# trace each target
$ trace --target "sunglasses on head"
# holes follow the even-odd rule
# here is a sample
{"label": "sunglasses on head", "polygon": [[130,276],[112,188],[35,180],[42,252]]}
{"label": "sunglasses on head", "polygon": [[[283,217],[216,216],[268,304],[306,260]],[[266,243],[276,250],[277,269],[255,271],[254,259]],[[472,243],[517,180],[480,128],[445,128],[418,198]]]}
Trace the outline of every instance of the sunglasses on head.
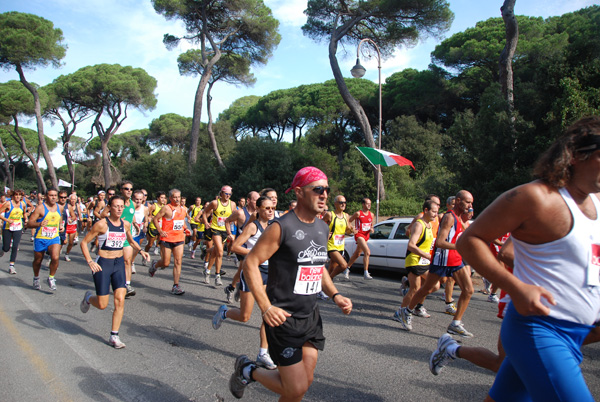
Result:
{"label": "sunglasses on head", "polygon": [[330,187],[326,186],[306,186],[309,187],[315,193],[319,195],[321,195],[325,192],[330,193]]}

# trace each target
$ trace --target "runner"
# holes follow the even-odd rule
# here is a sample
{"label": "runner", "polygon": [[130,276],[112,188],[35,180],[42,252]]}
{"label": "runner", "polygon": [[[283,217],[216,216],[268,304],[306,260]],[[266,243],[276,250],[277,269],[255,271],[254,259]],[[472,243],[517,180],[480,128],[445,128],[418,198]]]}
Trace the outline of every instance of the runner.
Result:
{"label": "runner", "polygon": [[[124,301],[127,290],[123,246],[127,239],[136,252],[140,252],[145,259],[149,258],[148,254],[133,240],[129,223],[121,219],[125,199],[121,196],[113,196],[109,201],[110,212],[106,218],[94,224],[91,230],[81,242],[82,252],[92,272],[97,296],[92,296],[92,291],[87,290],[80,304],[80,308],[83,313],[87,313],[91,305],[103,311],[108,305],[111,284],[113,289],[114,301],[114,307],[111,332],[108,343],[116,349],[124,348],[125,344],[119,339],[119,330],[124,311]],[[100,247],[98,251],[98,256],[95,262],[90,256],[88,249],[88,243],[92,241],[97,237],[99,238]]]}
{"label": "runner", "polygon": [[62,211],[60,207],[57,203],[58,191],[52,188],[47,191],[45,202],[41,202],[35,209],[29,218],[27,227],[32,228],[36,228],[34,235],[34,259],[32,264],[34,276],[33,281],[33,288],[37,290],[41,290],[41,286],[39,277],[39,273],[44,255],[48,250],[51,260],[49,267],[49,276],[47,282],[49,287],[52,291],[57,290],[55,276],[59,263],[60,244],[59,229],[62,223]]}
{"label": "runner", "polygon": [[201,221],[200,215],[202,214],[203,208],[202,201],[201,197],[196,197],[194,205],[190,209],[189,214],[190,222],[190,226],[192,233],[192,238],[189,245],[190,255],[190,259],[195,259],[195,251],[197,247],[201,242],[203,237],[204,225]]}
{"label": "runner", "polygon": [[[257,201],[260,197],[258,192],[254,191],[250,191],[246,197],[247,205],[235,211],[226,221],[226,229],[230,223],[235,222],[238,227],[239,232],[242,234],[244,229],[251,219],[256,217],[257,211]],[[237,270],[232,279],[232,282],[227,286],[224,289],[228,303],[231,303],[232,299],[239,301],[240,293],[239,283],[240,279],[240,275],[242,268],[242,264],[237,264]],[[236,257],[239,262],[243,261],[244,255],[240,253],[236,253]]]}
{"label": "runner", "polygon": [[[583,358],[580,348],[600,318],[600,209],[600,116],[582,118],[569,127],[538,160],[533,172],[538,180],[519,186],[504,193],[482,212],[457,243],[457,248],[479,273],[506,291],[511,299],[502,324],[501,336],[506,355],[489,393],[488,400],[556,400],[593,401],[594,397],[589,391],[579,365]],[[488,244],[507,232],[511,233],[514,250],[514,275],[510,274],[494,257]]]}
{"label": "runner", "polygon": [[68,202],[64,210],[64,214],[63,218],[66,223],[66,235],[67,247],[65,255],[65,261],[71,261],[69,254],[73,246],[75,238],[77,235],[77,229],[79,221],[80,212],[79,208],[77,204],[77,197],[75,194],[71,194],[68,198]]}
{"label": "runner", "polygon": [[[213,242],[213,245],[208,266],[204,271],[205,283],[209,284],[210,274],[210,270],[213,265],[215,266],[215,286],[221,286],[222,284],[220,272],[222,263],[224,242],[228,239],[234,240],[232,235],[228,236],[225,227],[227,218],[235,211],[236,207],[235,203],[230,200],[232,193],[232,188],[227,185],[222,187],[218,198],[210,203],[204,212],[203,219],[206,228],[209,228],[210,233],[210,237]],[[209,225],[208,218],[211,215],[211,220]]]}
{"label": "runner", "polygon": [[[453,276],[461,289],[461,294],[458,301],[454,319],[448,327],[448,333],[472,338],[472,333],[468,332],[461,321],[473,293],[470,268],[464,265],[462,258],[456,249],[456,241],[463,232],[465,225],[461,217],[473,206],[473,196],[467,190],[462,190],[457,193],[454,209],[443,216],[434,250],[434,254],[425,283],[417,291],[410,301],[407,307],[400,310],[402,323],[411,322],[411,316],[416,306],[424,301],[427,296],[435,290],[441,277],[446,276]],[[410,330],[409,326],[405,325],[405,329]]]}
{"label": "runner", "polygon": [[[326,175],[315,167],[305,167],[297,173],[288,192],[293,189],[298,201],[296,209],[270,225],[245,259],[244,276],[261,311],[265,326],[270,355],[278,366],[278,370],[268,370],[260,367],[244,355],[236,359],[229,385],[231,393],[238,399],[242,397],[246,386],[255,380],[281,396],[281,400],[301,400],[311,384],[318,357],[318,350],[323,350],[325,340],[316,295],[322,289],[345,314],[350,314],[352,307],[351,300],[339,294],[324,267],[326,261],[327,225],[314,217],[324,210],[329,189]],[[269,260],[269,267],[267,288],[265,292],[259,266],[262,262]]]}
{"label": "runner", "polygon": [[[344,272],[345,279],[349,279],[349,274],[348,265],[343,255],[345,245],[344,240],[346,234],[353,234],[352,226],[349,223],[349,217],[345,210],[347,204],[346,199],[343,195],[337,195],[334,200],[334,213],[329,212],[325,214],[324,221],[329,225],[329,238],[327,246],[328,254],[330,260],[328,270],[329,274],[332,279],[341,272]],[[319,294],[322,298],[327,295],[323,294]]]}
{"label": "runner", "polygon": [[175,295],[182,295],[186,292],[179,285],[179,281],[181,273],[181,267],[184,249],[186,231],[189,233],[184,223],[186,214],[185,208],[180,204],[181,192],[176,189],[169,190],[169,197],[170,203],[160,209],[159,213],[153,218],[154,226],[159,227],[161,254],[161,259],[152,263],[149,269],[149,275],[153,277],[158,269],[164,269],[169,267],[172,253],[174,262],[173,273],[174,282],[171,293]]}
{"label": "runner", "polygon": [[[239,255],[246,256],[255,244],[274,216],[274,208],[270,197],[262,196],[256,202],[259,217],[252,224],[248,225],[239,237],[237,237],[232,246],[234,252]],[[244,277],[243,268],[240,275],[241,287],[240,308],[232,308],[228,309],[227,305],[222,305],[213,318],[213,329],[219,329],[223,321],[228,318],[241,322],[246,322],[250,319],[254,305],[254,298]],[[269,369],[275,369],[276,367],[271,358],[268,351],[268,345],[263,321],[260,330],[260,347],[257,359],[257,363]],[[264,261],[259,267],[263,281],[263,284],[266,290],[268,267],[268,261]],[[243,267],[243,260],[240,266]]]}
{"label": "runner", "polygon": [[359,256],[363,253],[364,279],[373,279],[368,271],[369,264],[370,250],[367,243],[373,230],[372,224],[375,216],[370,212],[371,204],[371,200],[368,198],[362,198],[362,209],[353,214],[349,219],[349,223],[355,222],[356,228],[355,234],[356,248],[348,263],[348,269],[350,269]]}
{"label": "runner", "polygon": [[[143,190],[136,190],[133,194],[133,200],[135,205],[134,220],[132,226],[132,236],[135,242],[141,247],[141,243],[145,236],[145,230],[147,226],[148,214],[148,208],[144,204],[144,195]],[[135,260],[138,254],[138,253],[134,248],[132,258],[132,274],[136,274],[135,264]],[[143,259],[143,261],[149,261],[149,259]]]}
{"label": "runner", "polygon": [[23,190],[19,189],[14,191],[11,200],[5,202],[0,208],[0,219],[4,220],[2,235],[3,246],[0,252],[0,258],[11,249],[8,272],[11,274],[16,274],[15,265],[20,242],[23,232],[23,223],[27,224],[27,210],[26,203],[22,200],[25,194]]}
{"label": "runner", "polygon": [[[417,219],[415,223],[412,227],[412,231],[407,248],[407,255],[405,261],[405,266],[408,273],[408,278],[410,286],[408,292],[403,298],[401,305],[395,313],[393,319],[400,322],[405,330],[412,330],[412,318],[405,310],[408,306],[414,295],[421,286],[421,278],[426,279],[431,257],[431,250],[434,238],[432,228],[432,222],[437,220],[438,215],[439,205],[435,201],[430,199],[423,204],[423,213],[422,218]],[[417,304],[414,311],[419,317],[429,318],[430,316],[422,304]]]}
{"label": "runner", "polygon": [[[147,236],[146,235],[147,243],[145,249],[146,252],[149,252],[151,248],[154,244],[159,234],[158,228],[155,225],[153,219],[167,202],[167,198],[166,193],[162,191],[158,191],[156,194],[157,201],[148,208],[148,223],[149,221]],[[157,255],[159,254],[159,247],[157,243],[155,246],[154,254]]]}

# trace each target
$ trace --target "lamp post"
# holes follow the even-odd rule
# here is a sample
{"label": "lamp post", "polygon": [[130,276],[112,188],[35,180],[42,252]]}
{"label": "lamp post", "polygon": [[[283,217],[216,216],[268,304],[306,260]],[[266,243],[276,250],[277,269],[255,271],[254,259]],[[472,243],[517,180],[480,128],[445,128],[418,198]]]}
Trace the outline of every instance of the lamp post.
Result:
{"label": "lamp post", "polygon": [[[376,50],[378,59],[379,83],[379,124],[378,147],[381,151],[382,123],[382,93],[381,70],[381,54],[378,46],[372,39],[366,38],[360,41],[357,48],[357,58],[356,65],[351,70],[352,76],[356,78],[362,78],[367,70],[360,64],[360,50],[363,43],[367,42],[373,46]],[[377,190],[376,213],[376,224],[378,221],[379,215],[380,193],[381,171],[381,165],[377,165]]]}

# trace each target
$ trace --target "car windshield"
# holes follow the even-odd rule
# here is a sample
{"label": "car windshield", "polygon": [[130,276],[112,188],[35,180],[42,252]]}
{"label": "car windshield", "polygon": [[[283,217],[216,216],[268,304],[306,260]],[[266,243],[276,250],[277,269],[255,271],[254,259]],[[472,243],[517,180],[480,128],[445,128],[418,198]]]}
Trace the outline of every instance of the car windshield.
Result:
{"label": "car windshield", "polygon": [[406,230],[410,224],[411,223],[400,223],[394,235],[394,239],[408,239],[408,236],[406,236]]}
{"label": "car windshield", "polygon": [[385,223],[378,225],[374,227],[374,233],[371,234],[370,238],[373,239],[388,239],[392,230],[394,226],[394,223],[390,222],[392,223]]}

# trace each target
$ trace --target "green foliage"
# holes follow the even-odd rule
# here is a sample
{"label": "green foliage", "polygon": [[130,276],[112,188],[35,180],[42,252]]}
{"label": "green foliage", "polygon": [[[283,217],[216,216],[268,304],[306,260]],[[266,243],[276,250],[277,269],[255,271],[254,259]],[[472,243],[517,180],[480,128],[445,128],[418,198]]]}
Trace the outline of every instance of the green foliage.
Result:
{"label": "green foliage", "polygon": [[[20,81],[11,80],[5,83],[0,83],[0,123],[9,123],[13,120],[13,116],[23,115],[30,116],[35,116],[35,108],[34,99],[32,95]],[[42,107],[48,103],[48,97],[45,91],[38,88],[38,92],[40,97],[40,102]],[[37,85],[32,83],[33,86],[37,87]]]}
{"label": "green foliage", "polygon": [[166,150],[174,150],[178,152],[182,152],[189,146],[189,138],[191,130],[192,120],[191,118],[178,115],[174,113],[168,113],[160,116],[152,121],[149,126],[149,134],[148,139],[150,147]]}
{"label": "green foliage", "polygon": [[[20,148],[20,143],[15,138],[14,125],[0,125],[0,138],[8,154],[12,161],[19,161],[28,163],[27,157]],[[23,127],[19,127],[19,131],[24,140],[27,149],[33,154],[35,158],[39,158],[41,153],[38,154],[39,150],[39,137],[36,131]],[[56,141],[47,136],[44,136],[48,149],[51,151],[55,149],[57,145]]]}
{"label": "green foliage", "polygon": [[17,12],[7,12],[0,15],[0,66],[6,68],[18,66],[25,68],[34,68],[38,66],[46,66],[50,64],[59,68],[61,59],[65,56],[66,46],[62,45],[63,38],[61,30],[55,27],[52,22],[35,15]]}

